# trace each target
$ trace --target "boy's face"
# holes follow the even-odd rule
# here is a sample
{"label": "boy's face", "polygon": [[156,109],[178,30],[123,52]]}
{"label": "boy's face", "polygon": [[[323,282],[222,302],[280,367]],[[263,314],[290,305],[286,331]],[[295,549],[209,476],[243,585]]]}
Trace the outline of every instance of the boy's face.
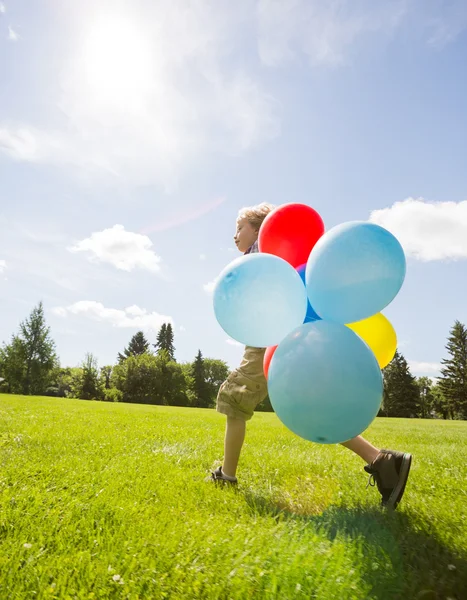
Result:
{"label": "boy's face", "polygon": [[258,236],[258,231],[250,224],[246,218],[242,218],[237,221],[237,229],[234,238],[235,243],[239,251],[243,253],[247,251],[253,244],[257,240]]}

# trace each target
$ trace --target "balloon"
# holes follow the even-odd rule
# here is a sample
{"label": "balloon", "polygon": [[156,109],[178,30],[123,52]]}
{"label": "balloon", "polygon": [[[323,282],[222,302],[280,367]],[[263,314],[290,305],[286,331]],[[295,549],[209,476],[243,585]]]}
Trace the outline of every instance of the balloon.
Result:
{"label": "balloon", "polygon": [[[307,307],[307,312],[305,317],[304,322],[312,322],[321,319],[313,309],[309,301],[308,300]],[[306,263],[296,269],[300,276],[305,286],[306,284],[305,276],[306,268]]]}
{"label": "balloon", "polygon": [[317,241],[324,233],[324,225],[320,216],[314,209],[307,205],[295,203],[290,203],[278,207],[269,213],[263,222],[260,230],[258,239],[260,252],[268,253],[279,256],[288,262],[295,268],[306,262],[313,247]]}
{"label": "balloon", "polygon": [[306,292],[299,275],[289,264],[279,257],[267,254],[256,253],[244,256],[230,263],[222,272],[215,286],[213,299],[215,315],[220,325],[229,336],[246,345],[256,347],[265,347],[277,344],[293,329],[303,322],[306,312],[307,301]]}
{"label": "balloon", "polygon": [[263,367],[265,377],[268,378],[268,374],[270,363],[277,347],[277,345],[275,346],[271,346],[267,348],[264,356]]}
{"label": "balloon", "polygon": [[278,346],[270,364],[268,386],[271,403],[276,413],[285,426],[301,437],[319,443],[329,444],[344,442],[362,433],[376,417],[382,399],[383,389],[382,375],[375,357],[367,345],[353,332],[343,325],[324,321],[318,321],[302,325],[288,335]]}
{"label": "balloon", "polygon": [[333,228],[324,234],[315,246],[308,260],[306,270],[306,281],[308,296],[312,306],[322,319],[344,324],[363,320],[381,311],[392,301],[399,291],[405,278],[406,264],[404,252],[398,240],[387,230],[375,224],[367,222],[348,222]]}
{"label": "balloon", "polygon": [[397,338],[395,330],[389,320],[383,314],[379,313],[369,318],[355,323],[347,324],[347,326],[366,342],[375,355],[381,369],[383,369],[393,360],[397,347]]}

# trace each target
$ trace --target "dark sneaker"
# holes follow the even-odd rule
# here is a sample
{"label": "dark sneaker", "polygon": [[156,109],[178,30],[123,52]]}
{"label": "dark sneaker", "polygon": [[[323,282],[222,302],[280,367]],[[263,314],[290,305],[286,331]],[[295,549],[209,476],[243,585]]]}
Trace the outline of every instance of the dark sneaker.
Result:
{"label": "dark sneaker", "polygon": [[211,472],[211,480],[215,482],[223,482],[228,483],[233,485],[237,484],[237,478],[231,479],[233,478],[227,478],[222,471],[222,467],[220,465],[216,470]]}
{"label": "dark sneaker", "polygon": [[376,484],[382,497],[382,505],[387,508],[396,508],[403,495],[410,470],[412,458],[411,454],[387,450],[381,450],[377,457],[370,465],[365,465],[364,470],[370,474],[368,485],[374,486]]}

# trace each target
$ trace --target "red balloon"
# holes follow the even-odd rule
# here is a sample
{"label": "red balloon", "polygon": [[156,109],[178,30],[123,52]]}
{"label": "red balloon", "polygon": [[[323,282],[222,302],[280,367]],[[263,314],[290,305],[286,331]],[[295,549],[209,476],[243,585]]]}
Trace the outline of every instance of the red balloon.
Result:
{"label": "red balloon", "polygon": [[259,232],[259,251],[279,256],[287,261],[295,268],[307,262],[312,249],[325,230],[323,220],[314,209],[307,205],[296,203],[290,203],[278,207],[269,213],[263,222]]}
{"label": "red balloon", "polygon": [[264,357],[263,365],[264,373],[264,374],[267,380],[268,376],[268,373],[271,360],[277,348],[277,344],[276,346],[271,346],[267,348]]}

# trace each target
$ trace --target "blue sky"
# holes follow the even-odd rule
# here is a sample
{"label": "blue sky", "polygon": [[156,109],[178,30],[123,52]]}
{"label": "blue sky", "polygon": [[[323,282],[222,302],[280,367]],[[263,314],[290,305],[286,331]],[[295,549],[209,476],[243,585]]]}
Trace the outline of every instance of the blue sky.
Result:
{"label": "blue sky", "polygon": [[77,365],[92,350],[101,365],[111,363],[139,328],[153,341],[160,323],[169,318],[174,324],[177,359],[191,361],[200,347],[204,355],[225,359],[232,367],[240,360],[242,349],[226,337],[214,318],[209,285],[224,266],[235,257],[232,240],[237,212],[243,206],[263,202],[306,202],[321,213],[327,228],[348,220],[372,220],[390,229],[401,240],[408,257],[408,273],[402,292],[384,312],[395,326],[402,350],[416,374],[437,375],[447,335],[456,318],[467,324],[467,119],[466,115],[467,5],[463,0],[338,1],[298,0],[182,1],[94,2],[2,0],[0,12],[0,340],[8,340],[35,304],[42,298],[63,365]]}

